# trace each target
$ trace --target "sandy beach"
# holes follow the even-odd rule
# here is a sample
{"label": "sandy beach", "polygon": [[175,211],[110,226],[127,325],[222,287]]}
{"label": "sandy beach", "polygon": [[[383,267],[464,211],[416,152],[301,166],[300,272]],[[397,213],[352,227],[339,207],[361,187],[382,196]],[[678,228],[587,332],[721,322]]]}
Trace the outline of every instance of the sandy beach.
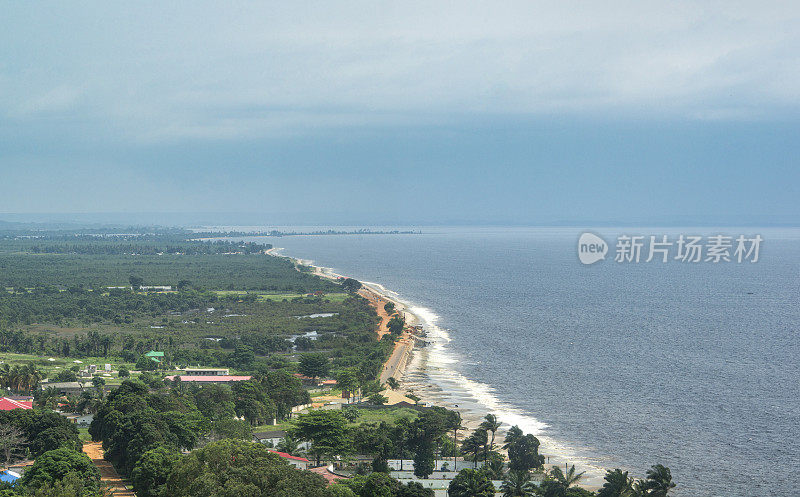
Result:
{"label": "sandy beach", "polygon": [[[387,294],[390,293],[378,284],[361,281],[362,287],[358,293],[369,301],[380,317],[380,322],[376,331],[378,340],[388,332],[388,322],[390,318],[384,309],[384,305],[389,302],[394,303],[396,311],[402,315],[406,323],[406,329],[396,343],[392,354],[384,365],[379,381],[383,384],[391,377],[395,378],[401,385],[395,390],[388,389],[380,392],[389,399],[388,404],[403,402],[415,403],[407,394],[412,394],[419,398],[421,403],[429,405],[436,405],[460,412],[462,416],[462,424],[469,430],[477,429],[488,412],[479,412],[464,408],[459,405],[444,401],[446,395],[439,386],[425,380],[428,354],[425,347],[417,347],[423,339],[414,336],[407,329],[418,324],[424,324],[425,320],[413,312],[407,304]],[[267,251],[269,255],[289,258],[298,266],[302,265],[312,268],[316,276],[337,281],[348,276],[336,273],[329,268],[314,265],[312,261],[295,258],[280,254],[281,248],[274,248]],[[509,426],[503,426],[498,432],[498,437],[502,438]]]}
{"label": "sandy beach", "polygon": [[[453,381],[462,386],[472,381],[464,377],[453,378],[448,376],[445,381],[432,381],[432,377],[440,376],[443,366],[430,359],[437,356],[435,349],[449,342],[449,337],[437,335],[438,327],[433,324],[436,316],[428,316],[429,310],[422,308],[414,308],[393,295],[379,284],[361,281],[363,287],[358,293],[371,303],[381,320],[376,330],[378,339],[388,332],[387,325],[389,318],[384,309],[386,303],[391,302],[406,321],[407,328],[419,324],[423,325],[428,336],[424,338],[416,338],[406,331],[396,343],[392,354],[384,365],[380,378],[381,383],[385,383],[389,377],[395,378],[400,384],[396,390],[387,389],[381,392],[393,404],[403,401],[414,403],[407,395],[414,394],[422,404],[439,406],[458,411],[462,417],[462,424],[468,432],[478,428],[487,413],[504,414],[499,418],[503,423],[497,434],[497,440],[502,441],[508,429],[517,422],[517,415],[510,415],[504,406],[493,410],[477,404],[474,392],[468,392],[458,388],[448,389],[446,385]],[[546,457],[546,468],[555,465],[561,466],[573,460],[561,454],[570,454],[560,442],[542,434],[536,433],[542,444],[539,452]],[[273,248],[266,252],[270,255],[290,258],[295,264],[312,268],[315,275],[332,280],[348,277],[328,268],[314,265],[313,261],[294,258],[280,254],[281,248]],[[581,486],[596,490],[602,483],[603,469],[596,468],[595,472],[586,475]]]}

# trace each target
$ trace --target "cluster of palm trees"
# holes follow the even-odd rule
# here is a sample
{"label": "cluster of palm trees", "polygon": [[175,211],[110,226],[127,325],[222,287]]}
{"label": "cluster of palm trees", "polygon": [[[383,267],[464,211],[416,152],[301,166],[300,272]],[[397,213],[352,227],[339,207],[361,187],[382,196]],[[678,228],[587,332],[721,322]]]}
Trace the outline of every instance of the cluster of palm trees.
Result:
{"label": "cluster of palm trees", "polygon": [[606,497],[667,497],[671,489],[675,487],[669,468],[657,463],[647,471],[645,479],[637,480],[629,476],[627,472],[617,469],[607,472],[604,478],[605,484],[595,493],[574,486],[582,478],[584,473],[576,473],[574,465],[567,467],[562,471],[560,467],[555,466],[548,472],[540,485],[534,484],[528,471],[510,471],[500,487],[503,497],[581,497],[585,496]]}
{"label": "cluster of palm trees", "polygon": [[[494,454],[494,445],[496,433],[501,425],[494,414],[487,414],[478,428],[468,437],[462,442],[462,451],[471,456],[476,468],[479,460],[483,460],[485,465],[489,463],[490,455]],[[459,423],[458,429],[463,429]],[[457,430],[454,430],[457,438]]]}
{"label": "cluster of palm trees", "polygon": [[45,377],[43,373],[37,369],[33,363],[25,365],[16,365],[12,367],[7,363],[0,366],[0,387],[17,392],[29,393],[35,391],[40,383]]}
{"label": "cluster of palm trees", "polygon": [[[504,458],[494,450],[496,433],[502,424],[490,413],[477,429],[464,439],[461,445],[462,452],[469,455],[476,467],[479,460],[485,462],[482,470],[465,470],[450,490],[457,495],[467,497],[478,497],[494,495],[491,480],[504,480],[499,490],[504,497],[589,497],[666,497],[674,485],[669,468],[657,464],[647,471],[645,479],[635,480],[619,469],[607,472],[604,486],[596,493],[577,487],[585,473],[576,471],[575,466],[553,467],[544,473],[544,477],[538,486],[534,481],[530,469],[542,468],[545,459],[538,454],[539,441],[532,435],[525,435],[517,425],[509,429],[505,439],[503,448],[509,451],[510,469],[505,473]],[[454,430],[456,445],[458,432],[464,428],[458,423]]]}
{"label": "cluster of palm trees", "polygon": [[619,469],[607,472],[604,485],[597,493],[597,497],[666,497],[671,489],[676,486],[672,479],[670,469],[662,465],[658,464],[651,467],[646,473],[645,479],[641,480],[636,480],[628,476],[628,471],[624,472]]}
{"label": "cluster of palm trees", "polygon": [[544,480],[538,486],[533,482],[528,471],[511,470],[507,475],[500,488],[503,497],[582,497],[586,496],[605,497],[667,497],[671,489],[677,485],[672,481],[671,471],[659,463],[647,471],[645,479],[637,480],[629,477],[627,472],[617,469],[606,473],[604,486],[595,493],[575,486],[585,473],[576,473],[574,465],[565,468],[564,472],[556,466],[546,473]]}

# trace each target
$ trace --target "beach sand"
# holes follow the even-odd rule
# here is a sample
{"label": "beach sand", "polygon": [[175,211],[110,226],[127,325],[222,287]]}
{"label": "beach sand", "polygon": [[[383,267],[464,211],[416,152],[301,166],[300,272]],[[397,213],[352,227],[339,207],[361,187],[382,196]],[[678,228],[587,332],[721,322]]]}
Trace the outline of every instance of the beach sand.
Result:
{"label": "beach sand", "polygon": [[[462,424],[466,429],[465,434],[478,428],[490,410],[476,405],[474,396],[459,389],[447,391],[429,378],[429,374],[442,367],[429,362],[430,347],[436,339],[425,339],[415,338],[409,333],[404,333],[401,339],[397,341],[392,355],[385,364],[380,378],[382,384],[390,377],[394,377],[401,384],[395,391],[388,389],[380,393],[389,399],[388,405],[403,401],[414,403],[407,395],[412,394],[420,399],[421,404],[439,406],[458,411],[462,417]],[[358,292],[374,306],[381,320],[377,331],[379,340],[388,330],[386,326],[390,318],[382,307],[388,302],[394,303],[397,310],[404,318],[408,326],[428,323],[424,316],[418,315],[405,303],[389,295],[387,290],[375,283],[362,282],[363,288]],[[562,467],[569,460],[557,454],[564,452],[559,443],[543,435],[537,434],[542,443],[540,453],[546,457],[546,468],[556,465]],[[311,261],[290,258],[297,264],[313,268],[314,274],[320,277],[336,280],[346,277],[334,272],[330,269],[314,265]],[[592,490],[598,489],[602,482],[603,471],[594,471],[592,475],[587,475],[580,486]],[[496,434],[495,446],[501,446],[507,430],[512,426],[505,421]],[[268,253],[275,256],[288,257],[279,254],[280,249],[271,249]],[[418,347],[424,339],[428,341],[427,347]],[[555,449],[555,454],[547,449]]]}

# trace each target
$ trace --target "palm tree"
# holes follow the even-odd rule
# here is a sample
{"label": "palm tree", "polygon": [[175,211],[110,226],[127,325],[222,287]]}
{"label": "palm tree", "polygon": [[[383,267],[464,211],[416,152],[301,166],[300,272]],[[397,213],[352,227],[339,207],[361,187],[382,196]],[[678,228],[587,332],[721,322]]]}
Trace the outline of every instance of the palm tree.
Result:
{"label": "palm tree", "polygon": [[485,465],[484,469],[491,478],[493,480],[499,480],[503,479],[505,471],[505,464],[503,459],[501,455],[495,453],[488,461]]}
{"label": "palm tree", "polygon": [[0,383],[5,388],[16,391],[30,392],[36,390],[38,385],[44,377],[44,376],[36,367],[32,362],[23,366],[18,365],[11,368],[8,364],[4,364],[0,372]]}
{"label": "palm tree", "polygon": [[494,442],[497,431],[502,424],[502,423],[498,421],[496,416],[493,414],[487,414],[481,424],[481,428],[482,427],[491,433],[490,450],[494,450]]}
{"label": "palm tree", "polygon": [[4,363],[0,369],[0,388],[12,390],[12,370],[9,364]]}
{"label": "palm tree", "polygon": [[[474,438],[477,451],[479,451],[475,453],[475,465],[477,468],[477,461],[478,453],[483,448],[484,456],[486,456],[486,450],[488,442],[488,434],[486,430],[482,427],[475,430],[472,435]],[[485,462],[485,457],[484,458],[484,464]]]}
{"label": "palm tree", "polygon": [[496,494],[494,486],[487,476],[479,471],[471,469],[464,469],[451,481],[448,487],[448,495],[451,497],[492,497]]}
{"label": "palm tree", "polygon": [[[498,421],[496,416],[493,414],[487,414],[484,419],[480,426],[486,431],[491,433],[491,438],[488,446],[488,450],[494,450],[494,442],[496,433],[502,423]],[[488,451],[484,449],[484,462],[486,463],[488,455]]]}
{"label": "palm tree", "polygon": [[462,450],[464,453],[472,455],[474,463],[474,468],[477,468],[478,456],[487,440],[487,435],[485,430],[480,429],[476,430],[462,442]]}
{"label": "palm tree", "polygon": [[21,368],[20,375],[21,376],[20,385],[25,391],[29,392],[35,390],[44,377],[40,371],[36,367],[34,363],[30,363]]}
{"label": "palm tree", "polygon": [[289,434],[287,433],[285,437],[278,443],[276,449],[294,456],[298,452],[299,444],[298,440],[294,438]]}
{"label": "palm tree", "polygon": [[[462,418],[459,412],[455,411],[455,416],[452,427],[454,434],[454,444],[457,449],[458,445],[458,431],[466,428],[462,424]],[[457,472],[457,462],[458,450],[455,450],[454,453],[454,461],[453,470]]]}
{"label": "palm tree", "polygon": [[608,470],[604,478],[605,482],[598,492],[596,497],[632,497],[635,493],[633,486],[633,478],[629,477],[627,471],[624,472],[618,468],[613,471]]}
{"label": "palm tree", "polygon": [[503,492],[503,497],[528,497],[533,496],[536,490],[536,486],[531,480],[530,473],[527,471],[510,471],[500,487],[500,491]]}
{"label": "palm tree", "polygon": [[387,384],[391,390],[396,390],[400,385],[398,381],[393,377],[391,377],[387,379]]}
{"label": "palm tree", "polygon": [[585,472],[575,474],[575,466],[567,467],[565,464],[566,473],[561,471],[559,467],[553,466],[549,476],[566,490],[567,489],[578,482],[583,476]]}
{"label": "palm tree", "polygon": [[640,487],[644,494],[650,497],[666,497],[671,489],[677,485],[672,480],[670,469],[658,463],[646,472],[646,479],[641,483]]}
{"label": "palm tree", "polygon": [[507,450],[511,444],[523,437],[524,433],[519,427],[515,425],[510,428],[507,432],[505,437],[504,442],[503,448]]}

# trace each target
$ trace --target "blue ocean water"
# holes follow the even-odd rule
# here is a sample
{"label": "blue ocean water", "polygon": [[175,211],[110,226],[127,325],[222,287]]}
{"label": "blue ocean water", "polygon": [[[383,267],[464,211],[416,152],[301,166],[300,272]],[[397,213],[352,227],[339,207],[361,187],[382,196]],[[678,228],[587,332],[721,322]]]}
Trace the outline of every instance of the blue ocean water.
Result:
{"label": "blue ocean water", "polygon": [[651,464],[662,463],[672,469],[679,496],[793,496],[800,452],[800,229],[594,229],[613,245],[618,234],[760,234],[764,238],[758,263],[615,263],[612,257],[588,267],[579,263],[575,246],[582,230],[571,228],[429,228],[418,235],[361,235],[285,237],[267,239],[287,255],[309,260],[360,280],[379,283],[413,307],[432,329],[436,344],[414,358],[426,368],[409,371],[407,381],[413,385],[435,384],[424,393],[440,402],[473,410],[478,414],[491,409],[507,424],[518,424],[543,439],[543,451],[561,464],[567,458],[597,483],[604,468],[622,467],[641,477]]}

